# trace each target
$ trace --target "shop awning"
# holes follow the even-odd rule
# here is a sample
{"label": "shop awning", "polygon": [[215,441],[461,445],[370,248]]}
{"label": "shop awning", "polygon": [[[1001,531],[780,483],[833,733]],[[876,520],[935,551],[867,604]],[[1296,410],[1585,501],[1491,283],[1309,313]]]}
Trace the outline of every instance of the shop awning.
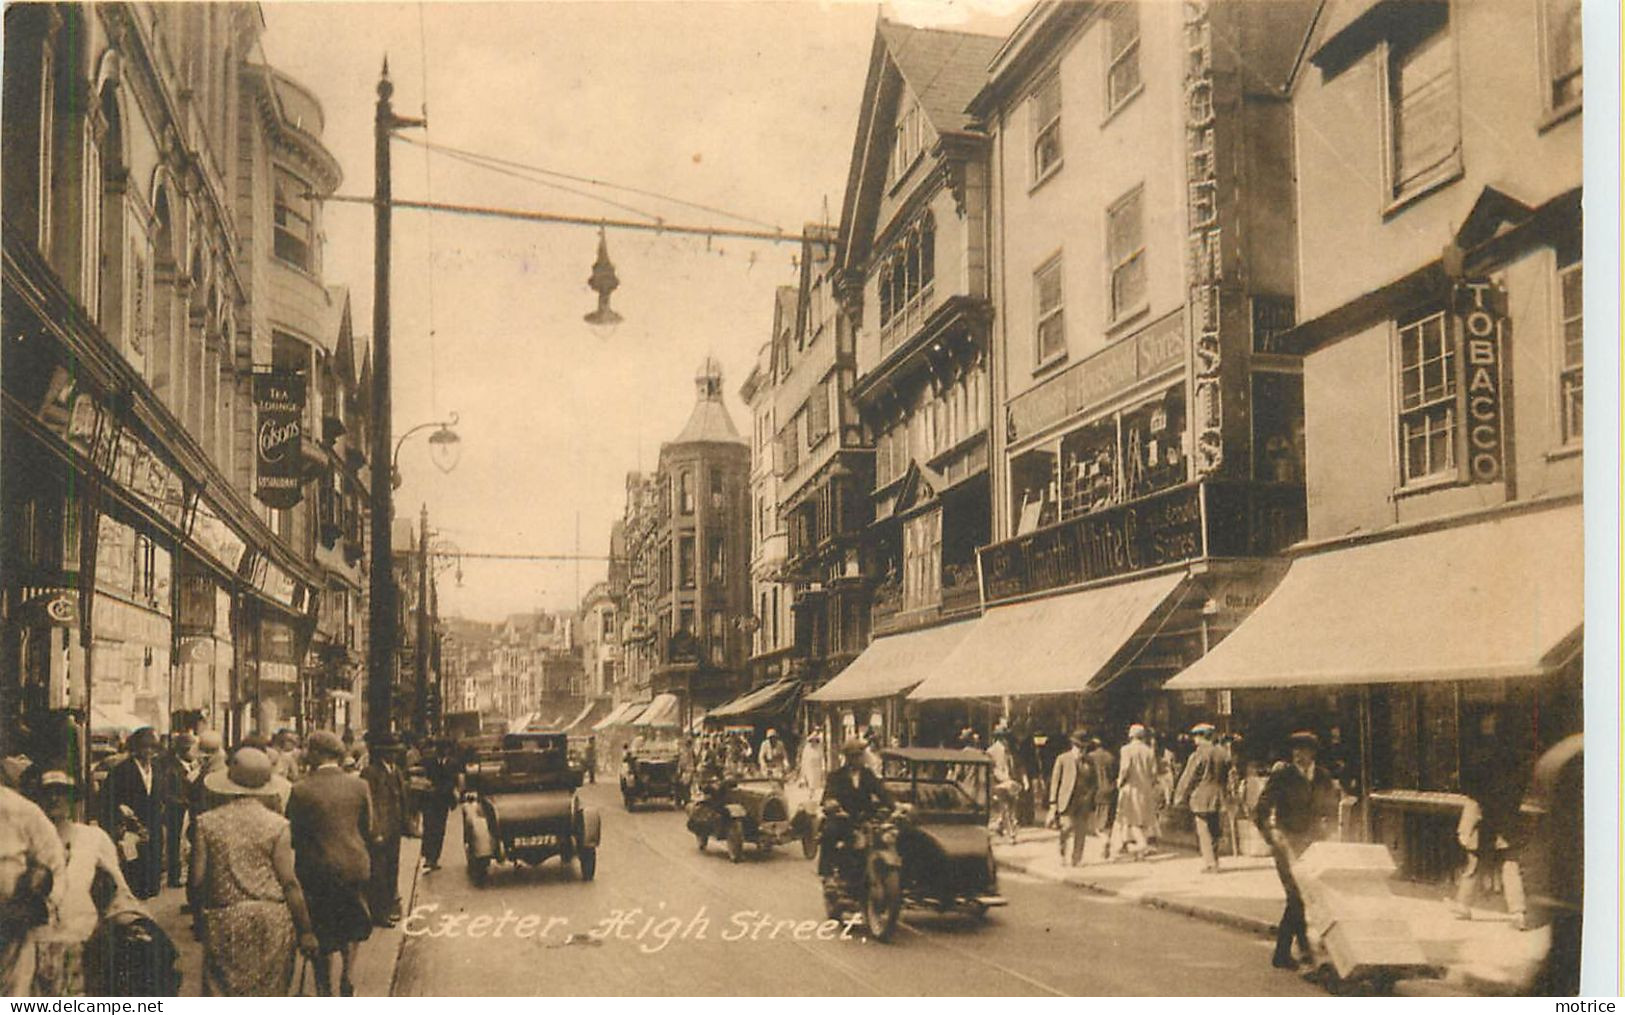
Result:
{"label": "shop awning", "polygon": [[877,638],[838,675],[807,697],[807,701],[829,703],[880,699],[903,693],[936,673],[940,664],[961,642],[977,621],[964,621],[947,625]]}
{"label": "shop awning", "polygon": [[1582,511],[1576,504],[1312,554],[1295,560],[1278,588],[1225,641],[1165,685],[1168,690],[1258,688],[1528,677],[1549,673],[1570,661],[1581,646],[1584,608]]}
{"label": "shop awning", "polygon": [[641,715],[631,721],[630,725],[641,728],[675,728],[679,726],[680,701],[674,694],[664,693],[655,697]]}
{"label": "shop awning", "polygon": [[593,732],[601,732],[617,725],[624,725],[630,717],[634,717],[637,711],[643,709],[646,703],[640,703],[628,702],[616,707],[607,716],[592,726]]}
{"label": "shop awning", "polygon": [[1137,580],[988,610],[933,675],[908,695],[911,701],[1003,696],[1026,696],[1082,692],[1185,579],[1186,572],[1179,570]]}
{"label": "shop awning", "polygon": [[609,709],[608,703],[602,699],[593,699],[588,701],[581,711],[563,727],[565,733],[584,734],[588,732],[593,722],[606,713]]}
{"label": "shop awning", "polygon": [[96,733],[110,733],[122,736],[144,727],[153,726],[150,722],[115,705],[95,704],[90,711],[90,731]]}
{"label": "shop awning", "polygon": [[712,718],[738,720],[761,718],[780,717],[795,706],[802,686],[800,680],[786,679],[762,686],[715,708],[709,713]]}

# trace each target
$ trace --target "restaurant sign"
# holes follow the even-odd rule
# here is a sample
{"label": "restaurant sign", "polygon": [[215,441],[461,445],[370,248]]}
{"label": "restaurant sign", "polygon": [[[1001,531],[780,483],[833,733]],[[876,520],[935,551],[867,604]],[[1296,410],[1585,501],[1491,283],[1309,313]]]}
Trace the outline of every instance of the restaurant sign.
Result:
{"label": "restaurant sign", "polygon": [[1186,339],[1182,313],[1175,311],[1130,337],[1122,339],[1011,400],[1006,419],[1007,439],[1015,444],[1075,415],[1110,401],[1124,392],[1185,362]]}
{"label": "restaurant sign", "polygon": [[1503,372],[1505,312],[1505,293],[1491,281],[1468,279],[1457,285],[1454,303],[1461,322],[1463,347],[1461,388],[1464,393],[1469,481],[1478,484],[1500,482],[1505,476],[1505,441],[1503,423]]}
{"label": "restaurant sign", "polygon": [[1200,485],[1192,482],[1132,502],[1086,514],[979,550],[984,604],[1199,558],[1205,553]]}
{"label": "restaurant sign", "polygon": [[299,451],[305,402],[305,377],[294,371],[269,371],[255,374],[253,388],[257,418],[256,441],[256,494],[262,502],[273,508],[286,509],[297,505],[302,498],[304,477]]}

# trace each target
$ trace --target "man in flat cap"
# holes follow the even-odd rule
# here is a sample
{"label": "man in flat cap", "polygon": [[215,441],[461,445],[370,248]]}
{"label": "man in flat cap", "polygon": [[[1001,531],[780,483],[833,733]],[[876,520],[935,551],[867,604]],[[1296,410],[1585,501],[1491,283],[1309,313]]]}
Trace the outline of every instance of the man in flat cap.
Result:
{"label": "man in flat cap", "polygon": [[1291,867],[1301,853],[1324,836],[1327,826],[1335,827],[1340,793],[1328,770],[1316,763],[1321,741],[1312,731],[1297,731],[1289,739],[1291,761],[1272,772],[1257,804],[1255,819],[1258,827],[1270,845],[1286,898],[1272,962],[1277,968],[1296,969],[1299,963],[1292,955],[1292,943],[1296,941],[1305,961],[1314,961],[1308,937],[1303,898]]}
{"label": "man in flat cap", "polygon": [[1188,759],[1175,791],[1175,804],[1186,807],[1193,815],[1204,873],[1219,873],[1219,863],[1216,845],[1221,833],[1220,814],[1223,805],[1230,764],[1227,752],[1215,742],[1215,727],[1212,723],[1201,722],[1190,728],[1196,747]]}

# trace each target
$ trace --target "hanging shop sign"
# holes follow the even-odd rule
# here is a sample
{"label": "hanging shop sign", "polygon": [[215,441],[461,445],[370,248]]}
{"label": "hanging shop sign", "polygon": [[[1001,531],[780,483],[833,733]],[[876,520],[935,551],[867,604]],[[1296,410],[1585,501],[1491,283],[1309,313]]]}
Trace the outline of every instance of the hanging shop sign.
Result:
{"label": "hanging shop sign", "polygon": [[16,615],[26,623],[36,618],[53,626],[75,626],[79,621],[78,591],[73,589],[45,587],[24,587],[22,591],[21,604]]}
{"label": "hanging shop sign", "polygon": [[305,376],[291,371],[270,371],[254,374],[253,389],[257,420],[256,437],[257,497],[272,508],[287,509],[297,505],[302,498],[303,468],[299,453],[305,400]]}
{"label": "hanging shop sign", "polygon": [[1464,354],[1460,357],[1462,374],[1460,389],[1464,392],[1469,482],[1478,484],[1499,482],[1505,478],[1505,437],[1503,423],[1503,332],[1506,324],[1505,292],[1489,280],[1464,280],[1456,289],[1454,303],[1460,319]]}
{"label": "hanging shop sign", "polygon": [[1182,314],[1175,311],[1137,333],[1114,343],[1010,401],[1006,419],[1007,439],[1012,443],[1020,442],[1062,421],[1114,399],[1125,392],[1184,363],[1187,344]]}
{"label": "hanging shop sign", "polygon": [[216,627],[217,585],[207,574],[185,574],[180,579],[178,601],[177,624],[184,632],[200,634],[212,634]]}

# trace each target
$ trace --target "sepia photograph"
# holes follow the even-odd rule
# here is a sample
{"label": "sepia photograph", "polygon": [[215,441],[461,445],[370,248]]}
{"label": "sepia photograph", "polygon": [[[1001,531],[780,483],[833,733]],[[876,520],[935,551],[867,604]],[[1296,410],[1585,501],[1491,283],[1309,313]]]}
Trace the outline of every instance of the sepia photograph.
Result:
{"label": "sepia photograph", "polygon": [[[0,172],[4,235],[0,442],[0,994],[10,998],[712,996],[1572,997],[1617,989],[1618,731],[1618,696],[1617,614],[1604,610],[1587,672],[1587,575],[1615,597],[1617,542],[1587,542],[1587,514],[1617,522],[1618,392],[1617,250],[1606,247],[1585,341],[1583,72],[1582,0],[619,0],[527,2],[26,2],[4,6]],[[1583,369],[1600,370],[1588,470]]]}

